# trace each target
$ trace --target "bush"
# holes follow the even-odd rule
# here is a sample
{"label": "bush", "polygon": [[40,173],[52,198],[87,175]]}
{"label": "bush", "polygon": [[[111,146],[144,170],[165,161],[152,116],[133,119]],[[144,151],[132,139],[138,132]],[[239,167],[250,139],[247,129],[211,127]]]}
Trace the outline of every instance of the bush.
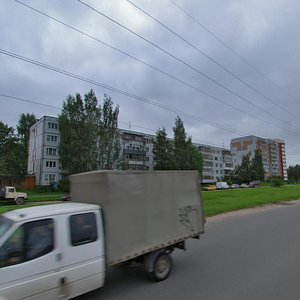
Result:
{"label": "bush", "polygon": [[42,193],[46,193],[52,191],[52,190],[51,186],[46,186],[39,185],[35,186],[34,190],[37,192]]}
{"label": "bush", "polygon": [[271,186],[276,187],[280,187],[284,185],[284,182],[282,178],[280,177],[275,177],[271,179]]}
{"label": "bush", "polygon": [[70,191],[70,184],[69,180],[60,180],[59,183],[59,191],[63,192],[64,193],[69,193]]}

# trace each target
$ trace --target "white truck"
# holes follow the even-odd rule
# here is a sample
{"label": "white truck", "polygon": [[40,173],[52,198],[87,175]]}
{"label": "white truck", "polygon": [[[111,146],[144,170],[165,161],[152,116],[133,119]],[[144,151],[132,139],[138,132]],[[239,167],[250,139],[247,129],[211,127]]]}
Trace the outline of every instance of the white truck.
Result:
{"label": "white truck", "polygon": [[197,172],[190,171],[121,172],[117,171],[96,171],[71,176],[71,201],[67,203],[54,204],[14,210],[0,216],[0,295],[6,299],[69,299],[103,286],[107,268],[119,264],[131,262],[139,263],[154,281],[160,281],[167,278],[172,268],[171,252],[176,248],[185,249],[185,240],[189,238],[199,238],[204,231],[204,220]]}
{"label": "white truck", "polygon": [[15,187],[11,186],[2,186],[4,187],[0,187],[0,199],[3,200],[10,200],[14,202],[15,204],[20,205],[24,204],[24,200],[28,199],[27,198],[27,193],[17,192]]}

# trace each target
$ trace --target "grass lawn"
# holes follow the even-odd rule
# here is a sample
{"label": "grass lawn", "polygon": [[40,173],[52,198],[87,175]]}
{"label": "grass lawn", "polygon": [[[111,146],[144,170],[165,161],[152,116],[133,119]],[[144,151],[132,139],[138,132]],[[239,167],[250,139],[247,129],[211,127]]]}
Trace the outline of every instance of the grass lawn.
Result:
{"label": "grass lawn", "polygon": [[[267,186],[263,186],[258,188],[252,188],[232,190],[202,192],[202,196],[204,207],[205,216],[211,216],[227,212],[246,208],[250,208],[267,204],[285,201],[300,199],[300,185],[287,185],[277,188]],[[46,193],[28,192],[28,199],[25,205],[19,206],[13,205],[9,202],[4,202],[0,203],[0,214],[5,212],[11,210],[28,206],[39,205],[44,201],[56,201],[61,199],[62,194],[53,192],[51,193]]]}
{"label": "grass lawn", "polygon": [[241,209],[250,208],[267,204],[285,201],[294,200],[300,199],[300,185],[287,185],[277,188],[267,186],[256,188],[252,188],[232,190],[215,191],[207,192],[202,192],[202,197],[204,205],[204,211],[206,216],[212,216],[218,214]]}
{"label": "grass lawn", "polygon": [[1,201],[0,204],[0,214],[2,214],[8,211],[20,208],[22,208],[37,205],[41,205],[41,202],[44,202],[48,204],[48,201],[56,201],[61,200],[62,196],[62,193],[56,192],[50,192],[44,193],[32,191],[23,191],[26,192],[28,196],[28,200],[25,200],[25,204],[24,205],[16,206],[18,205],[13,205],[11,201]]}

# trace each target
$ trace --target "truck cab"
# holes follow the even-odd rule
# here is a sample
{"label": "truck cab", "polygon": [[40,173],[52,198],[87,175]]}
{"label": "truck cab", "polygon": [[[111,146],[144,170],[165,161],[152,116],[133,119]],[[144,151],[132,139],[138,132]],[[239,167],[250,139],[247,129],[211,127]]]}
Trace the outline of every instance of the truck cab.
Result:
{"label": "truck cab", "polygon": [[25,193],[17,192],[15,187],[11,186],[2,186],[0,190],[0,199],[5,200],[13,200],[15,204],[19,205],[24,204],[24,200],[28,199],[27,198],[27,193]]}
{"label": "truck cab", "polygon": [[65,203],[46,206],[39,206],[11,211],[0,216],[0,295],[8,299],[69,299],[103,286],[105,274],[104,239],[102,216],[101,208],[97,205],[73,203]]}

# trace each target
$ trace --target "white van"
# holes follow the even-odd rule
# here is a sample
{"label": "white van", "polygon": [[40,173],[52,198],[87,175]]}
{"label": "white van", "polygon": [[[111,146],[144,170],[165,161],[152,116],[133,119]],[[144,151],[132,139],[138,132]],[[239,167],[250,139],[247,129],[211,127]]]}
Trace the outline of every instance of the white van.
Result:
{"label": "white van", "polygon": [[[0,295],[8,299],[68,299],[92,290],[104,285],[105,267],[103,234],[99,206],[90,204],[68,203],[32,207],[12,211],[0,216]],[[76,226],[76,222],[86,216],[91,229],[90,234],[81,235]]]}
{"label": "white van", "polygon": [[217,182],[216,185],[217,189],[229,189],[229,185],[225,182]]}

